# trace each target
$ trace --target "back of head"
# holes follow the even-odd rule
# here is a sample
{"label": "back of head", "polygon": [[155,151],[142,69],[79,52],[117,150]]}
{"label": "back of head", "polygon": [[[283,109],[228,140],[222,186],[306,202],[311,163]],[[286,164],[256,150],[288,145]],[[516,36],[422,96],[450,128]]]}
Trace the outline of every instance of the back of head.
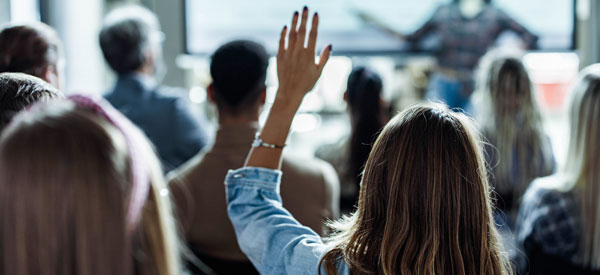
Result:
{"label": "back of head", "polygon": [[20,73],[0,73],[0,134],[2,129],[6,127],[15,115],[30,105],[36,102],[44,102],[53,99],[62,97],[62,93],[41,79],[28,75]]}
{"label": "back of head", "polygon": [[570,111],[570,139],[567,157],[563,171],[572,181],[568,183],[571,187],[575,189],[580,197],[582,229],[579,250],[581,259],[584,265],[596,269],[600,269],[600,212],[600,81],[600,63],[585,68],[582,72],[572,91]]}
{"label": "back of head", "polygon": [[348,107],[351,117],[352,127],[349,146],[350,151],[349,166],[352,177],[356,179],[356,183],[360,183],[360,175],[371,149],[371,146],[384,124],[382,117],[383,112],[381,103],[382,81],[378,74],[364,67],[356,67],[351,73],[348,79],[346,95]]}
{"label": "back of head", "polygon": [[20,72],[44,78],[44,73],[48,66],[52,66],[57,67],[61,56],[61,50],[60,41],[55,31],[48,26],[42,23],[36,23],[25,25],[11,25],[4,28],[0,31],[0,72]]}
{"label": "back of head", "polygon": [[147,61],[147,55],[148,51],[156,47],[160,42],[160,25],[156,16],[149,10],[140,6],[125,6],[112,10],[105,18],[104,23],[101,31],[99,35],[99,41],[105,59],[111,68],[118,74],[125,74],[134,72],[140,69]]}
{"label": "back of head", "polygon": [[[51,103],[35,106],[32,110],[18,116],[0,137],[0,209],[4,209],[0,216],[0,234],[2,241],[0,248],[0,271],[4,274],[176,274],[177,263],[176,244],[167,201],[159,194],[163,185],[160,167],[147,142],[140,134],[131,134],[136,140],[128,140],[122,131],[94,110],[66,100],[58,100]],[[149,192],[137,225],[133,230],[129,228],[129,211],[134,187],[132,183],[133,162],[130,147],[133,142],[146,149],[138,159],[144,160],[143,165],[151,180]]]}
{"label": "back of head", "polygon": [[496,230],[493,223],[486,172],[477,131],[466,116],[450,111],[445,106],[427,104],[412,107],[398,115],[387,124],[375,143],[367,162],[362,180],[358,210],[345,226],[346,231],[335,238],[337,248],[328,253],[323,260],[328,272],[337,258],[342,256],[356,274],[506,274],[507,268],[500,254]]}
{"label": "back of head", "polygon": [[[547,175],[552,172],[553,162],[549,144],[543,130],[541,116],[533,90],[533,84],[525,67],[517,56],[491,52],[483,58],[478,86],[478,92],[476,96],[480,99],[478,119],[482,126],[485,135],[497,149],[499,162],[494,168],[494,174],[492,178],[499,193],[504,194],[514,194],[517,201],[531,181],[538,177]],[[520,173],[515,175],[515,166]]]}
{"label": "back of head", "polygon": [[262,91],[264,90],[269,56],[263,46],[255,42],[246,40],[237,40],[225,44],[215,51],[212,56],[210,68],[211,74],[213,81],[212,85],[215,93],[215,100],[221,112],[225,111],[234,114],[242,112],[255,105]]}

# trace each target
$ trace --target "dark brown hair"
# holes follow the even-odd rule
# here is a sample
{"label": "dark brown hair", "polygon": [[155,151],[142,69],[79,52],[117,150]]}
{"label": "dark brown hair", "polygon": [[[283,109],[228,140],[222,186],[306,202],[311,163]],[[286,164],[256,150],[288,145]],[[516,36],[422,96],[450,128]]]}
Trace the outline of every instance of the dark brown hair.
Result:
{"label": "dark brown hair", "polygon": [[[346,93],[347,97],[348,110],[351,115],[351,133],[348,144],[349,150],[348,167],[350,175],[354,182],[357,188],[354,190],[359,190],[360,180],[360,175],[363,169],[377,135],[383,127],[385,123],[382,117],[381,94],[383,86],[382,81],[378,74],[364,67],[356,67],[351,73],[347,82],[347,89]],[[358,197],[357,194],[351,206],[354,207]]]}
{"label": "dark brown hair", "polygon": [[0,73],[0,134],[3,128],[7,126],[14,116],[32,103],[63,97],[62,93],[46,82],[38,78],[28,75],[20,73]]}
{"label": "dark brown hair", "polygon": [[481,274],[500,275],[507,274],[510,268],[502,257],[498,235],[492,219],[492,207],[480,139],[470,120],[464,115],[450,111],[445,106],[429,104],[412,107],[398,115],[387,124],[377,139],[367,161],[362,181],[357,213],[343,221],[333,225],[338,234],[329,239],[334,248],[325,254],[320,262],[328,274],[337,274],[337,267],[340,260],[346,261],[352,274]]}
{"label": "dark brown hair", "polygon": [[61,50],[60,41],[55,31],[48,26],[42,23],[37,23],[33,24],[8,26],[0,31],[0,72],[19,72],[28,74],[42,78],[44,78],[44,72],[48,66],[53,66],[56,68],[61,55]]}

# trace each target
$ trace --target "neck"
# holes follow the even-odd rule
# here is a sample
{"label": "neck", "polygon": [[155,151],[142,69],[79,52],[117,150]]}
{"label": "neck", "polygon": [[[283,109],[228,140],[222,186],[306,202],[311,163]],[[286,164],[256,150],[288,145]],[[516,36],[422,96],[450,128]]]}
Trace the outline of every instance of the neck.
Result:
{"label": "neck", "polygon": [[472,17],[478,14],[483,9],[485,4],[484,1],[480,0],[463,0],[459,2],[460,9],[464,16],[468,17]]}
{"label": "neck", "polygon": [[223,127],[234,126],[248,125],[249,124],[258,123],[259,119],[258,118],[258,112],[254,115],[252,115],[242,114],[234,116],[230,115],[225,115],[219,114],[219,125]]}
{"label": "neck", "polygon": [[153,76],[154,74],[154,67],[152,64],[146,63],[140,67],[140,68],[136,70],[136,73],[148,76]]}

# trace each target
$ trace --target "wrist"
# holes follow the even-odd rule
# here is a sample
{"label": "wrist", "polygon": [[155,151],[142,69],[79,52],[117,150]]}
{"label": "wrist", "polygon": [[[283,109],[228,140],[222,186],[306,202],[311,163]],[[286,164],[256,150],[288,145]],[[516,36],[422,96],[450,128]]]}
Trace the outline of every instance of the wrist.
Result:
{"label": "wrist", "polygon": [[303,97],[292,95],[285,95],[278,92],[273,103],[271,112],[275,112],[279,114],[282,114],[294,116],[298,110],[303,100]]}

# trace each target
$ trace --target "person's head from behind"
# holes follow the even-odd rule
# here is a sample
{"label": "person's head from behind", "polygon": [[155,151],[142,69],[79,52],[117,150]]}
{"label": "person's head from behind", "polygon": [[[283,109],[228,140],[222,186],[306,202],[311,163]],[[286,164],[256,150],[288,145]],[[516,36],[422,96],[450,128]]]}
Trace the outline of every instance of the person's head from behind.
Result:
{"label": "person's head from behind", "polygon": [[265,83],[269,56],[263,46],[255,42],[247,40],[237,40],[225,44],[215,51],[211,59],[210,70],[212,78],[212,82],[207,89],[210,100],[216,104],[219,112],[219,118],[222,123],[227,120],[234,121],[238,120],[242,121],[257,121],[260,110],[265,101],[266,95],[266,88]]}
{"label": "person's head from behind", "polygon": [[352,271],[361,274],[506,274],[507,267],[500,254],[497,233],[492,219],[490,195],[478,133],[466,115],[453,112],[441,105],[426,104],[410,108],[393,118],[385,127],[375,142],[365,167],[357,211],[353,216],[335,226],[340,233],[331,239],[337,246],[325,255],[322,262],[329,274],[335,274],[337,260],[341,257],[348,263]]}
{"label": "person's head from behind", "polygon": [[[478,90],[475,96],[478,108],[478,119],[486,136],[498,151],[500,162],[491,164],[495,167],[494,177],[497,183],[510,183],[510,185],[518,185],[516,194],[522,194],[530,181],[537,177],[551,173],[553,164],[551,154],[543,129],[541,116],[534,92],[533,84],[525,67],[519,55],[498,51],[490,51],[483,59],[480,65],[478,85]],[[501,193],[509,192],[509,185],[500,184],[495,187]],[[520,164],[519,183],[514,183],[514,169]]]}
{"label": "person's head from behind", "polygon": [[84,97],[78,97],[34,106],[31,110],[20,114],[0,137],[0,201],[2,212],[0,216],[0,234],[2,241],[0,252],[2,274],[178,274],[177,240],[159,164],[148,142],[134,126],[109,106]]}
{"label": "person's head from behind", "polygon": [[140,73],[152,76],[162,73],[163,68],[162,53],[162,45],[163,35],[160,29],[160,25],[156,15],[149,10],[143,7],[134,5],[116,8],[106,15],[99,37],[100,46],[106,61],[111,68],[119,75],[125,75],[135,73]]}
{"label": "person's head from behind", "polygon": [[579,247],[579,256],[583,265],[596,269],[600,269],[600,227],[596,226],[600,218],[600,64],[595,64],[583,69],[571,93],[571,102],[569,114],[570,126],[570,138],[567,157],[563,171],[569,180],[566,187],[577,192],[581,208],[582,229]]}
{"label": "person's head from behind", "polygon": [[63,70],[64,64],[61,42],[56,33],[52,28],[42,23],[34,23],[25,25],[10,25],[3,28],[0,32],[0,73],[5,72],[19,72],[35,76],[43,79],[55,87],[60,89],[62,85]]}
{"label": "person's head from behind", "polygon": [[344,94],[344,99],[347,103],[351,124],[350,149],[349,168],[358,183],[360,180],[359,175],[369,154],[372,144],[387,120],[386,105],[382,97],[382,90],[383,86],[381,78],[376,72],[364,67],[357,67],[350,73],[347,83],[347,88]]}
{"label": "person's head from behind", "polygon": [[477,100],[481,101],[481,112],[485,113],[486,119],[491,120],[497,120],[505,118],[523,117],[523,119],[539,119],[539,113],[534,94],[533,85],[528,72],[523,63],[519,55],[499,50],[491,51],[482,58],[479,67],[477,85]]}
{"label": "person's head from behind", "polygon": [[0,73],[0,133],[8,125],[15,115],[23,110],[30,105],[36,102],[43,102],[58,98],[62,98],[63,96],[61,92],[46,82],[36,77],[20,73]]}

